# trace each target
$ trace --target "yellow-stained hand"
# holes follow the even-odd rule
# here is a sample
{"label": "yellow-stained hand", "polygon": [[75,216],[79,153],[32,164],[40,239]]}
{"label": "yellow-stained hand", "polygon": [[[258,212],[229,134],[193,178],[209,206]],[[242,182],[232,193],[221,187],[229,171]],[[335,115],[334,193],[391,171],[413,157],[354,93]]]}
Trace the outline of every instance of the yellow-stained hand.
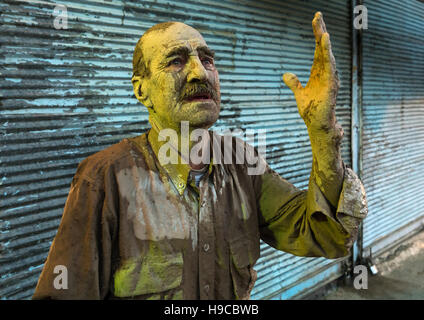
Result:
{"label": "yellow-stained hand", "polygon": [[314,17],[312,24],[316,42],[314,59],[309,80],[305,88],[302,86],[296,75],[289,73],[283,74],[283,80],[288,87],[292,90],[295,96],[299,113],[310,131],[323,130],[327,131],[337,126],[334,111],[339,85],[339,81],[334,57],[331,48],[331,44],[321,12],[317,12]]}

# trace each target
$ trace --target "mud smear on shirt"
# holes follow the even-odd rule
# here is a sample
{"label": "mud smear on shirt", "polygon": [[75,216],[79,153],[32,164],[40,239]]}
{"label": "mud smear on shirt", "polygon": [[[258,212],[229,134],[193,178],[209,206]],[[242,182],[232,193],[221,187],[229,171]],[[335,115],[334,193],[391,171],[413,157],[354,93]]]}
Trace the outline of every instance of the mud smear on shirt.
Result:
{"label": "mud smear on shirt", "polygon": [[180,199],[170,191],[171,186],[169,182],[164,183],[157,173],[138,167],[132,167],[118,172],[117,177],[120,192],[122,197],[128,201],[128,219],[133,220],[134,235],[141,240],[150,240],[157,241],[165,239],[192,239],[193,251],[197,245],[197,224],[196,222]]}

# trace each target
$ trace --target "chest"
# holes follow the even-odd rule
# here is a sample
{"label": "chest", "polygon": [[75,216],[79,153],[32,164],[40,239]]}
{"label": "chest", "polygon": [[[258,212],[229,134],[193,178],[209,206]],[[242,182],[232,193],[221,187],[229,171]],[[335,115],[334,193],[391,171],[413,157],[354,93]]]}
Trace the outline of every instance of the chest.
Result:
{"label": "chest", "polygon": [[120,170],[117,176],[120,204],[121,219],[132,223],[133,230],[135,237],[141,240],[147,240],[158,241],[166,239],[181,239],[197,241],[198,231],[211,232],[216,232],[229,241],[242,234],[253,238],[258,234],[256,197],[247,177],[232,171],[228,171],[218,167],[211,175],[207,175],[202,179],[198,192],[187,186],[183,194],[179,193],[169,178],[156,172],[139,167]]}

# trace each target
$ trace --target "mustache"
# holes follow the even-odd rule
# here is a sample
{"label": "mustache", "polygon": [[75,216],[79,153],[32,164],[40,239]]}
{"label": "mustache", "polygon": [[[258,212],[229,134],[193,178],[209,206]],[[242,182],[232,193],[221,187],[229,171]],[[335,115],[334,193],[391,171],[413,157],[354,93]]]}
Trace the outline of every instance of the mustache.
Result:
{"label": "mustache", "polygon": [[192,98],[198,96],[207,96],[214,100],[214,101],[218,101],[218,94],[214,87],[208,82],[204,82],[200,83],[186,83],[183,88],[181,93],[179,99],[180,102],[184,100]]}

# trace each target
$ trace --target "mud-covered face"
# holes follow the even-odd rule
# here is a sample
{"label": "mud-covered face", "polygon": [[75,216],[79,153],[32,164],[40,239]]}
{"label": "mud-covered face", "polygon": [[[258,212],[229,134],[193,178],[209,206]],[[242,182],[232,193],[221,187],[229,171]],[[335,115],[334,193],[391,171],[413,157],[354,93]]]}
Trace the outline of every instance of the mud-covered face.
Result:
{"label": "mud-covered face", "polygon": [[208,47],[205,41],[198,31],[182,23],[175,23],[163,31],[161,30],[149,33],[143,41],[143,55],[151,76],[145,79],[145,90],[158,119],[161,123],[161,127],[180,128],[180,121],[189,121],[191,127],[204,128],[209,127],[218,119],[220,108],[220,92],[218,72],[214,64],[214,54]]}

